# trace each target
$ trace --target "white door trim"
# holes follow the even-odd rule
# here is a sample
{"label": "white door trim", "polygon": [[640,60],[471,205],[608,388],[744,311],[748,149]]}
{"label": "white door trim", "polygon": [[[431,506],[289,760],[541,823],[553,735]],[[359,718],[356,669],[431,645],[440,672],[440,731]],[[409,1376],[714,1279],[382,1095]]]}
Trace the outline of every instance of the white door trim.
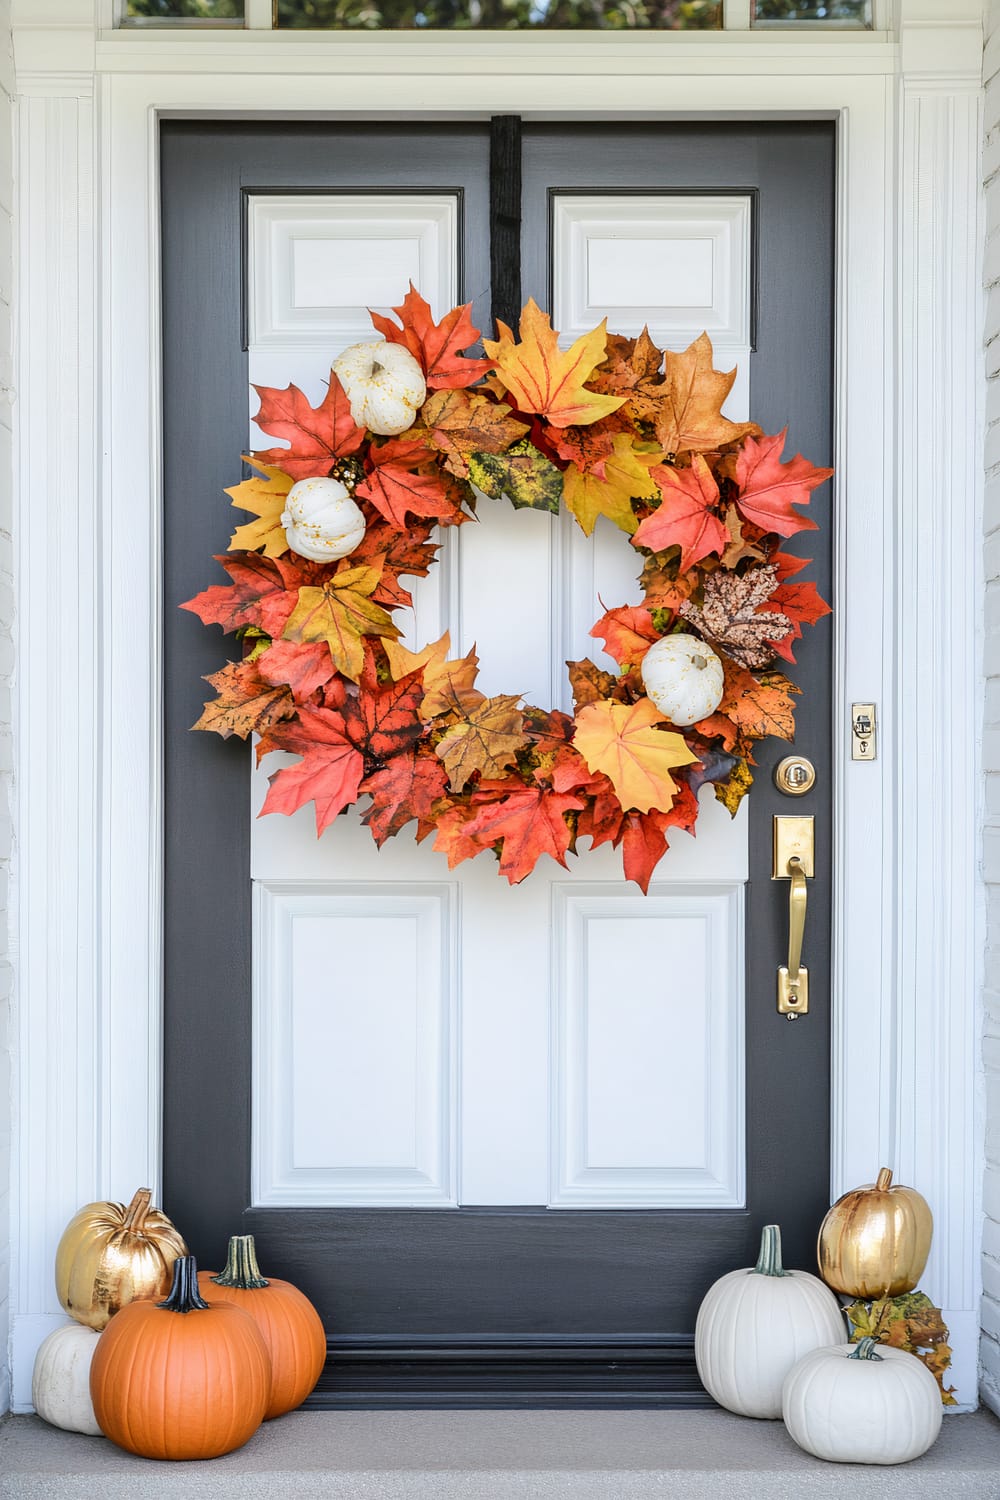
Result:
{"label": "white door trim", "polygon": [[[982,943],[976,884],[980,442],[978,109],[981,38],[974,0],[953,0],[947,25],[904,29],[901,46],[882,37],[657,39],[574,39],[547,46],[455,38],[350,38],[306,46],[263,34],[161,37],[91,34],[93,69],[79,72],[87,50],[52,27],[19,29],[20,328],[19,382],[18,1031],[13,1280],[15,1410],[28,1407],[33,1350],[58,1313],[50,1279],[59,1229],[81,1202],[158,1184],[160,1157],[160,534],[157,120],[162,114],[362,116],[370,112],[373,77],[392,73],[390,113],[615,118],[672,116],[836,117],[840,129],[837,360],[836,802],[832,1190],[837,1193],[889,1162],[930,1197],[939,1228],[925,1286],[947,1309],[962,1402],[974,1402],[978,1316],[977,957]],[[847,754],[850,701],[878,701],[883,714],[877,763],[853,764]]]}

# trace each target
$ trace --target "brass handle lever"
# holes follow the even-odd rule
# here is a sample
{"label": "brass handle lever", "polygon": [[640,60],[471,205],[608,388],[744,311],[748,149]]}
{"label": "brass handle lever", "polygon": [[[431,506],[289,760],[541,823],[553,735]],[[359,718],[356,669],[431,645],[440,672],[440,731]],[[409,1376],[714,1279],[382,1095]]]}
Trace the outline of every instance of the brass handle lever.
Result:
{"label": "brass handle lever", "polygon": [[787,862],[789,881],[789,939],[788,964],[778,969],[777,1003],[779,1013],[793,1019],[808,1013],[808,971],[801,963],[801,957],[808,897],[805,871],[800,856],[792,855]]}

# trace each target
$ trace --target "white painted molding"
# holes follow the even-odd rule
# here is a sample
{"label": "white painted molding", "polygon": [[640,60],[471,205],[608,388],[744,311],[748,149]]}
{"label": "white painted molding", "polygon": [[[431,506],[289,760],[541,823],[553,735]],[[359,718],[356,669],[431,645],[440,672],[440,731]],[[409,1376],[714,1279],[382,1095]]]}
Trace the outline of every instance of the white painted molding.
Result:
{"label": "white painted molding", "polygon": [[[252,1201],[255,1206],[359,1206],[455,1207],[458,1201],[458,1106],[456,932],[457,891],[454,883],[257,882],[254,889]],[[372,941],[364,950],[382,953],[380,981],[374,991],[363,961],[354,966],[346,932],[369,925]]]}
{"label": "white painted molding", "polygon": [[[582,883],[553,886],[553,1073],[549,1208],[733,1208],[745,1202],[744,999],[743,885],[654,883],[645,897],[625,886]],[[669,979],[660,959],[670,953]],[[630,936],[621,942],[625,922]]]}
{"label": "white painted molding", "polygon": [[[945,718],[913,737],[914,689],[944,691],[967,742],[975,733],[967,676],[978,594],[956,604],[951,642],[926,636],[933,613],[914,621],[918,587],[938,602],[954,584],[969,494],[943,460],[976,451],[966,411],[950,407],[951,436],[931,396],[935,369],[947,368],[944,392],[978,390],[957,362],[968,308],[960,295],[951,309],[933,255],[968,289],[979,283],[968,257],[976,224],[974,79],[945,49],[946,74],[911,77],[895,112],[899,49],[884,36],[776,37],[774,33],[697,41],[553,37],[496,41],[462,37],[281,39],[259,32],[178,37],[123,32],[96,36],[100,123],[101,222],[94,224],[80,156],[62,175],[68,126],[56,107],[22,112],[20,151],[40,164],[22,220],[22,265],[45,273],[52,303],[39,336],[22,344],[21,398],[42,411],[58,367],[75,375],[68,409],[73,439],[97,369],[102,461],[99,511],[89,501],[94,459],[62,465],[72,497],[31,556],[22,551],[22,639],[34,642],[20,669],[48,689],[50,667],[69,694],[53,727],[38,686],[19,707],[23,767],[38,766],[18,787],[20,831],[41,829],[18,875],[20,906],[48,930],[33,929],[37,968],[20,957],[20,1013],[31,1018],[18,1044],[23,1129],[18,1142],[18,1193],[30,1180],[39,1205],[21,1217],[15,1276],[15,1374],[21,1392],[35,1352],[27,1329],[53,1305],[45,1280],[68,1197],[128,1193],[158,1167],[159,601],[157,114],[370,117],[374,78],[393,77],[389,114],[434,117],[518,111],[535,118],[595,118],[594,77],[605,118],[755,116],[839,119],[840,216],[837,351],[837,846],[834,926],[833,1191],[872,1178],[872,1152],[891,1153],[904,1175],[930,1172],[941,1248],[932,1286],[952,1315],[961,1399],[975,1401],[976,1200],[966,1106],[975,1072],[973,976],[964,969],[979,940],[966,893],[975,831],[974,810],[954,779],[941,779]],[[77,97],[89,54],[53,27],[18,27],[14,42],[22,87]],[[71,592],[54,600],[63,631],[93,619],[100,647],[70,684],[53,647],[65,634],[28,635],[55,577]],[[855,766],[846,757],[849,702],[874,698],[885,706],[879,762]],[[98,357],[81,307],[92,302],[91,264],[102,266]],[[76,549],[98,535],[108,552],[100,587]],[[913,553],[914,514],[933,527],[942,545]],[[908,325],[894,344],[898,254]],[[896,555],[896,514],[906,555],[889,589],[883,560]],[[101,966],[75,942],[98,930]],[[921,630],[922,655],[903,639],[902,626]],[[56,500],[31,493],[37,519]],[[71,438],[46,428],[47,452]],[[896,402],[896,359],[909,394]],[[63,308],[65,338],[46,331]],[[906,172],[902,188],[893,172],[897,146]],[[948,898],[949,934],[934,904]],[[950,228],[930,186],[940,184]],[[915,806],[928,841],[916,843]],[[55,1207],[41,1192],[58,1181]],[[22,271],[20,318],[29,305]]]}

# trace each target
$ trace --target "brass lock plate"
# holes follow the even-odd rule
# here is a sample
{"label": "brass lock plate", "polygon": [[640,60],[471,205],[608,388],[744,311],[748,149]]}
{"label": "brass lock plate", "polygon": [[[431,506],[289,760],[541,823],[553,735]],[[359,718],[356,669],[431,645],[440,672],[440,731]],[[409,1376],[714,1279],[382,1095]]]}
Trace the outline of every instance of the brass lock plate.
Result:
{"label": "brass lock plate", "polygon": [[780,815],[773,818],[773,841],[772,880],[789,879],[788,861],[794,857],[800,858],[804,875],[811,878],[814,874],[814,816]]}
{"label": "brass lock plate", "polygon": [[801,965],[798,971],[797,981],[794,987],[790,982],[789,972],[786,966],[780,966],[777,972],[777,1009],[779,1014],[792,1017],[808,1014],[809,1007],[808,990],[808,970]]}

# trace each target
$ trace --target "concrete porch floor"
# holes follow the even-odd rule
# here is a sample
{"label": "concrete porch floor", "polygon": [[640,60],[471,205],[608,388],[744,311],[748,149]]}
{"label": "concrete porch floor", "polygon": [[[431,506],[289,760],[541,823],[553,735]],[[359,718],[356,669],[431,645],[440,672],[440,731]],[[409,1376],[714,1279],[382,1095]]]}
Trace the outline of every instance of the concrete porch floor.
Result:
{"label": "concrete porch floor", "polygon": [[404,1411],[398,1412],[295,1413],[261,1428],[243,1449],[210,1463],[164,1464],[133,1458],[106,1441],[58,1431],[34,1416],[10,1417],[0,1423],[0,1498],[24,1500],[171,1500],[283,1500],[290,1496],[334,1500],[506,1500],[510,1497],[565,1497],[569,1500],[624,1500],[667,1496],[690,1500],[783,1500],[817,1500],[821,1497],[1000,1500],[1000,1423],[988,1412],[946,1418],[937,1445],[919,1461],[893,1468],[829,1465],[809,1458],[792,1443],[781,1423],[744,1420],[723,1412]]}

